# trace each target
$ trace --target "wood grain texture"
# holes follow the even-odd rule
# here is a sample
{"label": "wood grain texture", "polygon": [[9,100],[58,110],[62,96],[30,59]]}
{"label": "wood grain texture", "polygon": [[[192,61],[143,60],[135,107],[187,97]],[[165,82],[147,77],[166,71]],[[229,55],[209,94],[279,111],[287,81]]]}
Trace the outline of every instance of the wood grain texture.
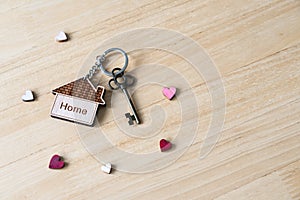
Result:
{"label": "wood grain texture", "polygon": [[[222,1],[210,0],[151,1],[147,0],[113,1],[47,1],[40,1],[5,1],[0,4],[1,43],[0,66],[1,93],[0,116],[0,146],[1,150],[0,163],[0,199],[177,199],[300,199],[300,117],[300,0],[226,0]],[[213,150],[205,159],[199,160],[199,151],[209,126],[212,111],[209,92],[203,79],[193,76],[193,71],[186,70],[189,65],[179,57],[172,57],[165,52],[154,50],[131,53],[131,58],[139,58],[140,63],[148,63],[155,60],[180,72],[188,78],[199,103],[200,124],[198,133],[191,147],[173,164],[163,169],[145,174],[135,174],[116,171],[109,175],[101,172],[101,165],[83,147],[74,124],[52,119],[49,115],[54,99],[51,90],[75,79],[79,69],[89,53],[111,36],[132,29],[146,27],[167,28],[180,32],[198,42],[208,53],[217,66],[223,79],[226,95],[226,113],[224,126],[221,137]],[[130,152],[148,153],[156,150],[159,137],[171,137],[172,129],[177,126],[167,125],[164,129],[163,134],[148,140],[141,146],[138,140],[119,134],[113,122],[111,113],[107,111],[102,119],[105,129],[110,133],[109,138],[117,147]],[[134,94],[134,98],[140,108],[141,117],[148,123],[147,114],[153,104],[158,104],[170,109],[175,109],[166,104],[162,95],[151,95],[156,88],[146,88],[147,92]],[[64,157],[69,166],[60,171],[52,171],[47,168],[49,160],[56,152]],[[21,97],[28,88],[34,91],[37,97],[35,101],[26,103],[22,102]],[[70,40],[64,43],[54,43],[54,38],[61,29],[70,35]],[[176,118],[172,119],[175,124],[181,121]],[[129,70],[135,67],[130,65]]]}

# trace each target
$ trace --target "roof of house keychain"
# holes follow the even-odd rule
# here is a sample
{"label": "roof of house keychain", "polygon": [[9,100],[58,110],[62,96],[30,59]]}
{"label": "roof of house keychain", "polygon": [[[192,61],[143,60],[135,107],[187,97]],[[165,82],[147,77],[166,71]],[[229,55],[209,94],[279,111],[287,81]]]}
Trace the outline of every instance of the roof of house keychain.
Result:
{"label": "roof of house keychain", "polygon": [[[138,125],[140,122],[136,110],[128,93],[127,89],[127,84],[126,77],[124,74],[125,69],[127,68],[128,62],[128,57],[125,51],[121,49],[117,48],[112,48],[105,51],[102,55],[97,57],[95,65],[90,69],[88,74],[84,77],[60,87],[53,90],[52,93],[56,95],[55,101],[51,110],[51,116],[57,118],[79,123],[87,125],[93,125],[97,110],[99,105],[103,105],[106,103],[103,99],[105,88],[101,86],[94,87],[90,80],[98,68],[106,75],[113,77],[109,82],[110,88],[114,90],[121,89],[124,93],[131,110],[132,110],[133,114],[127,113],[125,115],[129,120],[128,122],[131,126],[135,120]],[[107,54],[108,54],[114,51],[120,52],[124,56],[125,60],[124,65],[122,69],[118,68],[114,68],[111,73],[104,69],[103,63]],[[122,77],[123,81],[121,83],[117,80]],[[113,81],[116,87],[111,86]]]}

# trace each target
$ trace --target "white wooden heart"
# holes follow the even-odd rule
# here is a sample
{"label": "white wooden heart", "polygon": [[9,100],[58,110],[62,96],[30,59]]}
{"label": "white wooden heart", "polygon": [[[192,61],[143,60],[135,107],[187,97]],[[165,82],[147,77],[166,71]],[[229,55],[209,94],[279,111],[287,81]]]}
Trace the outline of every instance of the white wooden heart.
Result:
{"label": "white wooden heart", "polygon": [[23,96],[22,95],[22,100],[26,102],[31,101],[35,100],[34,99],[34,96],[32,91],[31,90],[27,90]]}
{"label": "white wooden heart", "polygon": [[61,31],[59,33],[55,38],[56,41],[58,42],[62,42],[68,40],[68,38],[65,32]]}
{"label": "white wooden heart", "polygon": [[108,164],[103,165],[101,168],[102,171],[108,174],[112,173],[111,172],[111,169],[112,167],[110,163],[106,163]]}

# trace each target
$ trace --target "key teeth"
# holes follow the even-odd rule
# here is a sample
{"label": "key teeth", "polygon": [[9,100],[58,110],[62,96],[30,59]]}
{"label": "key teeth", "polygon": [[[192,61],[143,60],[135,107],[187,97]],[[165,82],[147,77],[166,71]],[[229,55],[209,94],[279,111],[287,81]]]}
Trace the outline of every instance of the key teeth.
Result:
{"label": "key teeth", "polygon": [[134,115],[132,115],[129,113],[125,113],[125,117],[128,118],[128,123],[129,125],[133,125],[133,123],[134,125],[133,120],[135,120],[135,119]]}

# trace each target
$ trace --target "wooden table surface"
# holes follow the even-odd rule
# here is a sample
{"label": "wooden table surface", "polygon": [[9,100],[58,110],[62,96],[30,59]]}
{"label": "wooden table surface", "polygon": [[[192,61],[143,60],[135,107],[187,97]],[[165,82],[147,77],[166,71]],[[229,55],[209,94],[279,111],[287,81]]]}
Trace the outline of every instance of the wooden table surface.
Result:
{"label": "wooden table surface", "polygon": [[[3,1],[0,6],[1,33],[0,38],[1,49],[0,60],[1,99],[0,110],[1,127],[0,138],[1,155],[0,160],[0,199],[180,199],[263,199],[300,199],[300,60],[300,0],[253,0],[155,1],[144,0],[116,1],[47,1],[40,1]],[[191,147],[176,161],[160,170],[139,174],[117,170],[109,175],[101,172],[101,165],[84,147],[77,132],[78,126],[72,123],[51,118],[49,114],[54,99],[51,90],[75,79],[87,56],[107,39],[123,32],[142,27],[153,27],[173,30],[193,39],[204,48],[219,70],[224,86],[226,98],[226,114],[221,136],[213,150],[203,159],[199,160],[199,150],[207,132],[212,112],[209,93],[203,79],[197,78],[185,71],[181,72],[192,82],[192,88],[200,105],[201,123]],[[135,138],[123,137],[116,126],[109,122],[112,116],[107,111],[102,120],[107,121],[107,129],[111,131],[111,141],[126,152],[143,153],[158,150],[157,143],[160,137],[170,137],[174,124],[162,128],[164,133],[138,144]],[[130,59],[140,58],[139,62],[159,61],[175,69],[182,69],[183,65],[179,58],[170,59],[165,52],[153,50],[144,54],[137,52]],[[161,94],[149,95],[155,91],[150,89],[146,91],[138,91],[134,96],[142,105],[144,97],[149,99],[144,104],[152,105],[158,97],[156,104],[163,104],[167,101]],[[57,153],[61,155],[68,161],[68,166],[61,170],[48,170],[48,163],[51,156]],[[70,40],[64,43],[56,43],[53,38],[61,29],[69,34]],[[32,102],[22,102],[21,97],[27,88],[35,92],[37,99]],[[147,105],[143,105],[140,112],[147,123]]]}

